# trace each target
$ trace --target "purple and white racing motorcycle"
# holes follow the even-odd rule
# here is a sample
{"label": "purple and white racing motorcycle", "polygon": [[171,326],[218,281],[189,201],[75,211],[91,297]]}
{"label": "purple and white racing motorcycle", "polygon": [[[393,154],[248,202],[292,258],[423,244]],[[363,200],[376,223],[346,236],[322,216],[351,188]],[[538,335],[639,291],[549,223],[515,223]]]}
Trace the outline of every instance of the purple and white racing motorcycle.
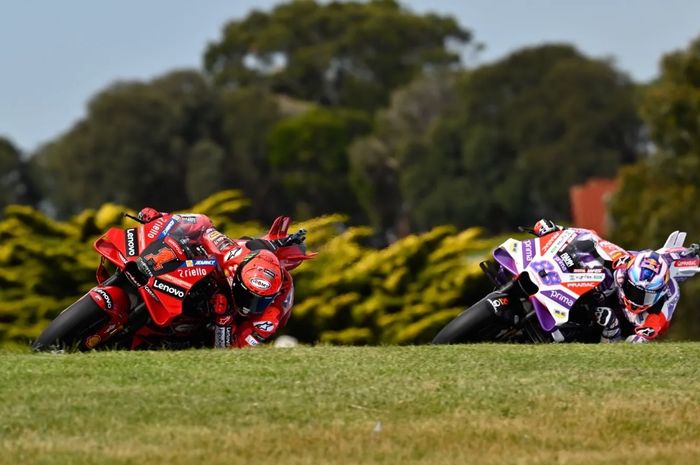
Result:
{"label": "purple and white racing motorcycle", "polygon": [[460,314],[443,328],[433,339],[433,344],[448,344],[470,342],[561,342],[565,341],[599,342],[602,329],[593,319],[593,309],[606,298],[602,290],[610,287],[613,274],[604,267],[605,261],[618,259],[615,255],[620,249],[605,241],[593,241],[588,230],[566,229],[528,240],[508,239],[493,251],[493,260],[481,262],[481,268],[496,286],[495,290]]}

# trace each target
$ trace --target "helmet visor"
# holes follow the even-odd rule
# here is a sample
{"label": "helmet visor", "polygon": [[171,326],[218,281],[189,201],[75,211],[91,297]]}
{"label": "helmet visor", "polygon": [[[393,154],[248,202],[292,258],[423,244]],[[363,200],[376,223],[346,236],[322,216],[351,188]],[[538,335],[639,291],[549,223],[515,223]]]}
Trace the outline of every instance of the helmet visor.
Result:
{"label": "helmet visor", "polygon": [[232,287],[234,302],[240,313],[245,316],[250,315],[257,315],[262,313],[272,302],[277,295],[265,296],[259,296],[253,293],[244,286],[239,280],[235,280]]}
{"label": "helmet visor", "polygon": [[652,291],[648,291],[634,285],[627,279],[622,286],[623,297],[631,306],[630,310],[640,312],[650,307],[657,301],[660,294],[660,290]]}

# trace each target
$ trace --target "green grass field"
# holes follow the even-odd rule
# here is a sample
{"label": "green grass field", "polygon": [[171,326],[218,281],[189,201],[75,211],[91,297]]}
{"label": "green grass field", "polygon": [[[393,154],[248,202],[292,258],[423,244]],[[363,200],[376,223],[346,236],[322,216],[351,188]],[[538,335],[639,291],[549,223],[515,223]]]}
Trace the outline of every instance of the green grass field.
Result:
{"label": "green grass field", "polygon": [[140,353],[36,354],[0,351],[0,464],[209,464],[468,464],[700,464],[700,343],[660,343],[645,345],[500,345],[340,348],[333,347]]}

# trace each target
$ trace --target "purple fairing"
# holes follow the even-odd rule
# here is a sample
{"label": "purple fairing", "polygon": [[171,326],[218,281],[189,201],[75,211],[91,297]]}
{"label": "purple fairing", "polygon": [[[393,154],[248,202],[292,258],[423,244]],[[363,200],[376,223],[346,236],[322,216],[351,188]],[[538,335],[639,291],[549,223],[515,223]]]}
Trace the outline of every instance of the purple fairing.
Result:
{"label": "purple fairing", "polygon": [[550,313],[544,305],[535,297],[531,295],[530,300],[534,308],[536,314],[541,326],[545,331],[550,332],[556,327],[556,323],[554,319]]}
{"label": "purple fairing", "polygon": [[494,259],[502,266],[507,270],[514,275],[518,275],[519,273],[517,269],[515,261],[510,254],[503,249],[504,248],[498,247],[493,253]]}

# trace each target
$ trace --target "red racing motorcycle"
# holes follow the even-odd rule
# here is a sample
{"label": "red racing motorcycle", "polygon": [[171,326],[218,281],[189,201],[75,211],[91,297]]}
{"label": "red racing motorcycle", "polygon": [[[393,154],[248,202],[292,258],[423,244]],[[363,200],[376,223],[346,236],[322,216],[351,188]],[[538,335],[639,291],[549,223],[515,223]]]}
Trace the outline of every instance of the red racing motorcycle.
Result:
{"label": "red racing motorcycle", "polygon": [[[88,350],[100,348],[132,349],[163,348],[175,349],[211,346],[213,335],[210,328],[211,298],[220,289],[225,289],[230,296],[230,288],[219,262],[200,245],[191,243],[185,231],[186,215],[169,214],[146,224],[126,214],[143,225],[126,229],[112,227],[92,245],[102,257],[96,273],[98,285],[58,315],[41,334],[31,347],[36,351],[63,350]],[[302,230],[290,236],[286,235],[286,223],[279,218],[273,224],[265,239],[289,238],[292,244],[307,232]],[[296,261],[311,258],[300,243],[293,247],[285,247],[283,260]],[[116,269],[110,276],[105,263],[110,263]]]}

